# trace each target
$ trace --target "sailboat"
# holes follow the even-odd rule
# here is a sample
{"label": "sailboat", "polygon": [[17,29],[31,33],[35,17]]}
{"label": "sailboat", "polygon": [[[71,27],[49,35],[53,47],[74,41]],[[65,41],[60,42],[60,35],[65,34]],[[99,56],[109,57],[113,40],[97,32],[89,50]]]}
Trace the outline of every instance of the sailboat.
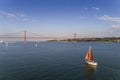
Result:
{"label": "sailboat", "polygon": [[90,47],[89,46],[89,51],[87,53],[85,57],[86,63],[92,65],[97,65],[97,62],[94,61],[94,57],[92,52],[92,48]]}

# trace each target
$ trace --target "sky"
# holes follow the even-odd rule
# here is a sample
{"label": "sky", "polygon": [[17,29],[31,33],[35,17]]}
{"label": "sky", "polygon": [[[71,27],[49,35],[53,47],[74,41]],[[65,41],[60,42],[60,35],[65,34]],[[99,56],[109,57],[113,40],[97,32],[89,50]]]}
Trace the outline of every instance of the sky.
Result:
{"label": "sky", "polygon": [[0,0],[0,34],[12,33],[26,30],[35,33],[45,35],[65,36],[73,36],[74,33],[77,33],[77,37],[119,37],[120,35],[120,0]]}

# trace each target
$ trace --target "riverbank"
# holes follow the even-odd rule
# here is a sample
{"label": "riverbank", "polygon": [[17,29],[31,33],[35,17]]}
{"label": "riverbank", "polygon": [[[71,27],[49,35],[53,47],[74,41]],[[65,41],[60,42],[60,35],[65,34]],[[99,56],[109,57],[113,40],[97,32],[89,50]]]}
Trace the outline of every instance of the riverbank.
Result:
{"label": "riverbank", "polygon": [[107,37],[105,38],[76,38],[76,40],[73,38],[66,39],[60,40],[48,40],[51,42],[75,42],[73,41],[80,42],[120,42],[120,37]]}

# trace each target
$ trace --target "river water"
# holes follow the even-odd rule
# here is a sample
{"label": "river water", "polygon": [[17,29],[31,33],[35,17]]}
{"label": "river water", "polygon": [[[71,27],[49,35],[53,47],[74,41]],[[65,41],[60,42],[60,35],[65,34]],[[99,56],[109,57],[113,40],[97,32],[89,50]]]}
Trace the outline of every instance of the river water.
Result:
{"label": "river water", "polygon": [[[0,80],[119,80],[120,78],[120,43],[112,43],[94,42],[80,42],[76,43],[70,42],[28,42],[25,44],[22,42],[10,42],[8,43],[1,43],[0,46]],[[89,48],[89,46],[91,46],[93,50],[93,53],[95,57],[95,61],[99,62],[98,63],[97,67],[93,66],[86,65],[84,58]]]}

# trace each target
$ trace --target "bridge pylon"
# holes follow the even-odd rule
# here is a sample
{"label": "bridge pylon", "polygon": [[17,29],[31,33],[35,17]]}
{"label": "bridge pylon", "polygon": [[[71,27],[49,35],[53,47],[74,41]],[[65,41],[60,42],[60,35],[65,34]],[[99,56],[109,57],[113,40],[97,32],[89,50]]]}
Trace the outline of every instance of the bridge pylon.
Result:
{"label": "bridge pylon", "polygon": [[77,35],[78,34],[74,33],[74,41],[76,44],[76,39]]}
{"label": "bridge pylon", "polygon": [[26,30],[24,30],[24,43],[26,43]]}

